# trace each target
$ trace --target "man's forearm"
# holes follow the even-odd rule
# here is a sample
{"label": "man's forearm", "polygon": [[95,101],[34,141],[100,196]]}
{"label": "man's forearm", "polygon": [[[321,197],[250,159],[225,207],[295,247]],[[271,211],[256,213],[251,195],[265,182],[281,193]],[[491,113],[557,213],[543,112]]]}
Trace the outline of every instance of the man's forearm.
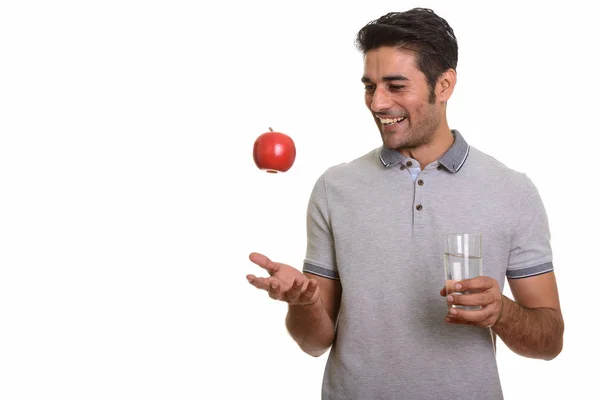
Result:
{"label": "man's forearm", "polygon": [[559,312],[548,308],[538,308],[532,309],[524,307],[503,296],[502,314],[492,328],[512,351],[525,357],[549,360],[557,356],[562,351],[564,324]]}
{"label": "man's forearm", "polygon": [[303,351],[315,357],[317,357],[325,353],[332,343],[335,335],[335,327],[325,308],[320,300],[309,306],[289,306],[286,318],[286,326],[291,336],[298,344]]}

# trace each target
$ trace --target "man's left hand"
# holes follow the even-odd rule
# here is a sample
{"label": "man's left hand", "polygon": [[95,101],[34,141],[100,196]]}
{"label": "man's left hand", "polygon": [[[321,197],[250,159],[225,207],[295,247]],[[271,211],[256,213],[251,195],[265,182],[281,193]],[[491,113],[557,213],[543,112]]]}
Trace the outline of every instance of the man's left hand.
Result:
{"label": "man's left hand", "polygon": [[[458,295],[454,294],[446,295],[446,290],[444,287],[440,292],[441,296],[446,296],[449,306],[449,312],[445,320],[449,323],[463,324],[484,327],[490,327],[497,323],[501,316],[503,307],[503,297],[500,291],[498,283],[494,278],[484,276],[474,278],[456,282],[454,290],[458,292],[471,292],[468,294],[462,294]],[[464,310],[451,307],[453,305],[476,306],[483,306],[478,310]]]}

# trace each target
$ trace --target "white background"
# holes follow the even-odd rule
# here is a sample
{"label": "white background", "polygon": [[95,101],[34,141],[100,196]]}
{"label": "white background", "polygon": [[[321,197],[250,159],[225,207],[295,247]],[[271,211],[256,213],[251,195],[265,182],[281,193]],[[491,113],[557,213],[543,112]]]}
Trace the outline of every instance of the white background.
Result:
{"label": "white background", "polygon": [[[251,251],[263,252],[273,259],[300,267],[305,251],[305,209],[313,183],[327,167],[360,156],[380,144],[379,135],[363,101],[361,54],[353,47],[354,35],[365,23],[384,14],[420,5],[431,7],[452,24],[459,41],[458,85],[449,105],[449,122],[473,145],[531,177],[541,192],[550,219],[557,277],[566,325],[564,351],[552,362],[521,358],[500,344],[497,358],[506,399],[546,399],[587,398],[598,390],[597,288],[599,280],[598,243],[598,82],[595,57],[600,29],[586,2],[468,2],[434,1],[329,2],[235,1],[206,4],[195,1],[8,2],[0,5],[0,399],[318,399],[326,356],[314,359],[298,349],[284,329],[285,306],[247,284],[246,273],[263,273],[247,259]],[[294,167],[285,174],[270,175],[256,169],[251,155],[254,139],[270,127],[288,134],[295,140],[298,154]]]}

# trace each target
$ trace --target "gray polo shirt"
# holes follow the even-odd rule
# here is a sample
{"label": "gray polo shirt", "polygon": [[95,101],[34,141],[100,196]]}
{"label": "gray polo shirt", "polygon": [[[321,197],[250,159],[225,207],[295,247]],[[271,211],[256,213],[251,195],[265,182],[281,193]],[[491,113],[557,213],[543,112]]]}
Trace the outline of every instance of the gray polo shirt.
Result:
{"label": "gray polo shirt", "polygon": [[548,222],[544,207],[535,186],[525,174],[510,169],[495,159],[468,145],[459,132],[454,129],[455,143],[439,160],[429,164],[414,181],[408,168],[418,166],[418,162],[382,146],[353,161],[331,167],[320,176],[312,190],[307,213],[307,249],[303,271],[342,281],[342,298],[335,340],[329,354],[324,375],[322,390],[322,399],[445,399],[452,398],[486,400],[503,398],[496,362],[489,329],[445,323],[446,300],[438,294],[445,283],[442,234],[449,232],[483,232],[483,274],[495,278],[503,290],[505,278],[518,279],[553,271]]}

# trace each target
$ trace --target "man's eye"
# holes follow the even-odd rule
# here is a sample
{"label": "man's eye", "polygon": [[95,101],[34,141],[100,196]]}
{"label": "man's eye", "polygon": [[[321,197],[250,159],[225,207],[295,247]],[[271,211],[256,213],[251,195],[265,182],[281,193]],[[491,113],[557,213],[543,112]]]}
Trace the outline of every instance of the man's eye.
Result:
{"label": "man's eye", "polygon": [[389,87],[391,91],[398,91],[406,87],[403,85],[390,85]]}
{"label": "man's eye", "polygon": [[375,89],[375,86],[371,85],[366,85],[365,87],[365,91],[368,93],[373,93]]}

